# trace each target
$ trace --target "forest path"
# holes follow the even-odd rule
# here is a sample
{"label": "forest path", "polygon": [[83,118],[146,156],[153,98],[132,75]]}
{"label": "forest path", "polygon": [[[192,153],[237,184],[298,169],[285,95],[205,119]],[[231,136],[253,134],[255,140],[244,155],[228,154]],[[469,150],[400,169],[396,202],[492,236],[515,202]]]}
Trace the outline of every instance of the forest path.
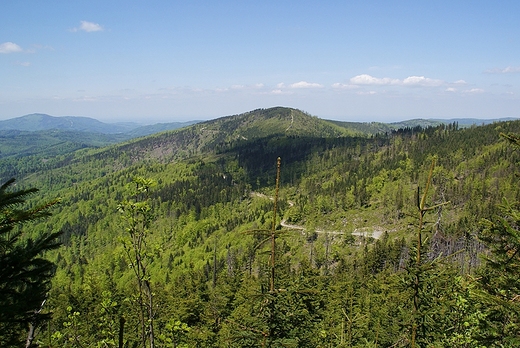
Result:
{"label": "forest path", "polygon": [[[379,229],[374,229],[370,231],[366,230],[361,231],[356,228],[350,235],[368,238],[380,239],[384,232],[383,230]],[[288,224],[286,219],[281,219],[280,225],[285,228],[301,231],[303,235],[307,230],[304,226],[300,225]],[[319,234],[342,235],[347,234],[347,232],[326,230],[320,229],[316,229],[312,232]],[[251,192],[251,196],[266,198],[274,201],[274,198],[261,193],[255,192]],[[295,202],[288,201],[289,206],[293,206]]]}
{"label": "forest path", "polygon": [[[368,238],[370,237],[376,239],[380,239],[385,232],[381,230],[363,231],[358,231],[356,228],[350,235]],[[280,222],[280,226],[290,229],[300,230],[303,234],[306,230],[306,227],[299,225],[288,224],[285,219]],[[343,235],[348,234],[347,232],[316,229],[312,232],[319,234],[339,235]]]}
{"label": "forest path", "polygon": [[294,122],[294,115],[291,110],[291,122],[290,124],[285,131],[286,132],[291,128]]}

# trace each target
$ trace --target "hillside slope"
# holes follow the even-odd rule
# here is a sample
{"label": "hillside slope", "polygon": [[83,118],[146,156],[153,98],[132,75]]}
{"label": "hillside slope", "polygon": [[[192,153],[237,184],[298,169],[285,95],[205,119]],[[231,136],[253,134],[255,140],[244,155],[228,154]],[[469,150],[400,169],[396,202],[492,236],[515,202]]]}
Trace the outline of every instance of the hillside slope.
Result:
{"label": "hillside slope", "polygon": [[309,115],[295,109],[278,107],[269,109],[260,109],[238,115],[224,117],[199,123],[177,130],[163,132],[146,137],[133,140],[96,152],[96,158],[117,159],[121,153],[126,153],[132,161],[137,162],[141,160],[154,158],[164,160],[170,160],[184,158],[195,155],[214,154],[228,148],[259,139],[271,137],[299,137],[332,138],[350,134],[347,129],[333,125],[326,121]]}
{"label": "hillside slope", "polygon": [[[62,240],[64,247],[49,256],[58,264],[57,273],[48,303],[56,317],[48,329],[67,333],[68,307],[78,313],[83,344],[87,346],[100,335],[95,324],[103,305],[109,300],[125,305],[113,305],[114,317],[136,318],[135,307],[128,306],[136,292],[123,243],[129,234],[119,211],[120,203],[138,199],[129,193],[135,176],[149,178],[157,184],[146,191],[153,214],[153,222],[146,234],[148,269],[158,305],[156,317],[161,331],[172,317],[192,328],[183,334],[200,346],[246,346],[262,339],[261,335],[246,328],[267,327],[261,309],[274,294],[265,290],[269,280],[269,248],[265,234],[275,228],[277,264],[276,270],[277,298],[284,299],[283,318],[298,328],[305,327],[313,346],[339,346],[344,329],[339,324],[347,312],[378,321],[376,326],[365,324],[356,328],[358,346],[363,346],[363,339],[390,347],[408,334],[402,323],[409,323],[409,291],[403,291],[402,284],[409,280],[403,269],[409,262],[417,225],[416,193],[423,192],[432,160],[436,163],[427,200],[433,204],[451,202],[429,214],[423,234],[429,241],[428,260],[450,255],[449,264],[443,271],[450,282],[478,269],[482,246],[476,237],[481,219],[493,215],[503,197],[513,200],[520,195],[515,165],[520,158],[498,135],[502,132],[520,133],[520,122],[506,122],[462,129],[452,125],[398,130],[372,136],[347,136],[342,128],[292,109],[274,108],[223,118],[98,149],[85,149],[44,161],[18,179],[18,187],[39,187],[42,201],[59,196],[64,204],[49,220],[31,225],[30,233],[51,229],[63,231]],[[277,157],[281,159],[279,199],[273,223]],[[444,299],[452,295],[448,288],[442,283],[436,287]],[[290,331],[291,339],[292,345],[300,335]],[[355,304],[345,304],[346,292],[350,298]],[[443,313],[452,312],[455,307],[447,305]],[[369,327],[379,327],[376,338]],[[284,314],[299,313],[297,319]],[[324,329],[333,334],[320,336]],[[431,332],[445,332],[443,327]]]}

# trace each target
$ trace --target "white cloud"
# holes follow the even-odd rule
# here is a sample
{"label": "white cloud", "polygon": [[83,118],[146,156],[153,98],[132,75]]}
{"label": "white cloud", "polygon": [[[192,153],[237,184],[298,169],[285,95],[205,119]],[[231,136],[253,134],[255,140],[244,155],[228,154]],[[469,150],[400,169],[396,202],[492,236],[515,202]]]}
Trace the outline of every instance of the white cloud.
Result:
{"label": "white cloud", "polygon": [[520,72],[520,67],[516,66],[518,67],[512,67],[510,66],[506,68],[501,72],[506,73],[516,73]]}
{"label": "white cloud", "polygon": [[313,83],[305,81],[301,81],[299,82],[293,83],[289,85],[286,85],[286,84],[282,82],[277,84],[276,87],[277,90],[281,90],[287,88],[295,89],[316,88],[321,88],[325,87],[321,84],[317,83]]}
{"label": "white cloud", "polygon": [[374,91],[369,91],[361,92],[361,91],[356,93],[359,95],[374,95],[378,92]]}
{"label": "white cloud", "polygon": [[32,64],[29,62],[17,62],[17,66],[18,65],[26,67],[30,66]]}
{"label": "white cloud", "polygon": [[392,85],[411,86],[434,87],[443,85],[445,82],[441,80],[428,78],[423,76],[410,76],[402,80],[398,79],[385,77],[386,78],[379,78],[366,74],[362,74],[351,78],[349,83],[356,85]]}
{"label": "white cloud", "polygon": [[245,90],[260,89],[264,87],[264,84],[262,83],[256,83],[258,84],[246,85],[236,84],[231,86],[230,89],[235,90]]}
{"label": "white cloud", "polygon": [[399,84],[400,81],[398,79],[384,78],[377,78],[367,74],[361,74],[363,75],[358,75],[350,79],[350,82],[355,85],[384,85]]}
{"label": "white cloud", "polygon": [[267,93],[267,94],[276,95],[289,95],[293,94],[293,92],[285,90],[279,89],[274,89]]}
{"label": "white cloud", "polygon": [[334,83],[333,85],[332,83],[332,88],[339,89],[358,89],[359,87],[358,85],[348,84],[338,83]]}
{"label": "white cloud", "polygon": [[497,74],[519,73],[520,73],[520,66],[512,67],[513,66],[509,66],[505,68],[499,68],[489,69],[485,71],[486,73]]}
{"label": "white cloud", "polygon": [[85,21],[81,21],[81,24],[80,29],[85,31],[88,32],[103,31],[103,27],[100,25],[96,23]]}
{"label": "white cloud", "polygon": [[312,83],[304,81],[299,81],[301,82],[294,83],[290,85],[290,88],[323,88],[323,85],[316,83]]}
{"label": "white cloud", "polygon": [[0,53],[6,54],[11,53],[19,52],[23,51],[21,47],[18,45],[12,42],[7,42],[0,44]]}
{"label": "white cloud", "polygon": [[454,88],[450,87],[448,89],[447,87],[445,91],[448,92],[454,92],[458,91]]}
{"label": "white cloud", "polygon": [[430,87],[440,86],[444,84],[445,83],[441,80],[434,79],[423,77],[425,76],[412,76],[405,78],[401,83],[405,86],[423,86]]}
{"label": "white cloud", "polygon": [[81,21],[80,24],[80,26],[75,28],[71,29],[72,32],[76,32],[80,30],[87,32],[91,32],[102,31],[105,29],[101,25],[96,23],[85,21]]}
{"label": "white cloud", "polygon": [[462,80],[458,80],[454,82],[453,83],[453,84],[462,85],[466,85],[467,83],[466,81],[461,79]]}

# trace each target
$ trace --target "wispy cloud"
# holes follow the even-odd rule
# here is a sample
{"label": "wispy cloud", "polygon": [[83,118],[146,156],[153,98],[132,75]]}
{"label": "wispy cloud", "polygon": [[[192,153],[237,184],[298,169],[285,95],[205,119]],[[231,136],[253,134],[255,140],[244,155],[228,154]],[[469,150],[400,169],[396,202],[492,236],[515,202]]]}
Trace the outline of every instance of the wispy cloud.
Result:
{"label": "wispy cloud", "polygon": [[331,85],[333,86],[332,87],[336,89],[358,89],[359,87],[358,85],[350,84],[339,83],[335,83]]}
{"label": "wispy cloud", "polygon": [[290,95],[294,93],[294,92],[284,89],[276,88],[278,89],[274,89],[267,93],[267,94],[276,95]]}
{"label": "wispy cloud", "polygon": [[423,76],[411,76],[406,78],[402,81],[402,85],[407,86],[416,86],[431,87],[435,87],[440,86],[444,84],[444,81],[436,79],[427,78]]}
{"label": "wispy cloud", "polygon": [[95,102],[99,100],[97,97],[85,95],[86,96],[83,96],[76,98],[73,99],[74,102]]}
{"label": "wispy cloud", "polygon": [[[469,84],[464,80],[460,79],[453,82],[447,83],[447,86],[445,90],[444,91],[446,92],[455,93],[459,91],[459,89]],[[463,93],[466,93],[464,90]]]}
{"label": "wispy cloud", "polygon": [[256,83],[258,84],[246,85],[236,84],[231,86],[230,89],[233,90],[248,90],[261,89],[265,86],[264,85],[263,83]]}
{"label": "wispy cloud", "polygon": [[276,84],[276,89],[271,92],[272,93],[275,91],[280,91],[280,92],[285,89],[306,89],[317,88],[321,88],[325,87],[321,84],[317,83],[313,83],[305,81],[302,81],[294,83],[287,85],[283,82]]}
{"label": "wispy cloud", "polygon": [[494,74],[503,74],[516,73],[520,73],[520,66],[512,67],[514,66],[509,66],[505,68],[499,68],[489,69],[485,71],[485,73]]}
{"label": "wispy cloud", "polygon": [[422,76],[410,76],[404,79],[388,78],[389,77],[382,78],[374,77],[370,75],[366,74],[362,74],[351,78],[349,82],[353,85],[369,85],[373,86],[392,85],[408,86],[413,87],[413,86],[428,87],[436,87],[445,84],[445,82],[441,80],[429,78]]}
{"label": "wispy cloud", "polygon": [[50,51],[54,51],[54,49],[52,46],[46,45],[37,44],[33,44],[29,49],[24,50],[25,52],[30,53],[35,53],[38,51],[43,50]]}
{"label": "wispy cloud", "polygon": [[92,22],[85,21],[81,21],[79,27],[72,28],[70,31],[75,32],[79,31],[92,32],[102,31],[105,29],[100,24]]}
{"label": "wispy cloud", "polygon": [[7,54],[11,53],[22,52],[23,51],[21,47],[18,45],[12,42],[7,42],[0,44],[0,53]]}
{"label": "wispy cloud", "polygon": [[351,78],[350,83],[354,85],[396,85],[400,83],[400,79],[384,78],[377,78],[367,74],[362,74]]}
{"label": "wispy cloud", "polygon": [[471,94],[480,94],[486,92],[483,89],[479,88],[471,88],[473,89],[465,90],[464,93]]}

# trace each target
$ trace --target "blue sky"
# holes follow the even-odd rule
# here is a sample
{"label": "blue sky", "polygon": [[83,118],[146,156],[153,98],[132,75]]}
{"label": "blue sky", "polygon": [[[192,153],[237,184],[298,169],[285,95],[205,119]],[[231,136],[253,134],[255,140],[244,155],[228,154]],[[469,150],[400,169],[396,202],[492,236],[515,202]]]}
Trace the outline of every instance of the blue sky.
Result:
{"label": "blue sky", "polygon": [[109,1],[17,1],[3,1],[0,17],[0,120],[32,113],[45,113],[56,116],[72,115],[93,117],[105,122],[136,121],[145,123],[209,119],[274,106],[287,106],[301,109],[321,118],[351,121],[397,121],[414,118],[481,118],[520,117],[520,1],[391,1],[246,1]]}

